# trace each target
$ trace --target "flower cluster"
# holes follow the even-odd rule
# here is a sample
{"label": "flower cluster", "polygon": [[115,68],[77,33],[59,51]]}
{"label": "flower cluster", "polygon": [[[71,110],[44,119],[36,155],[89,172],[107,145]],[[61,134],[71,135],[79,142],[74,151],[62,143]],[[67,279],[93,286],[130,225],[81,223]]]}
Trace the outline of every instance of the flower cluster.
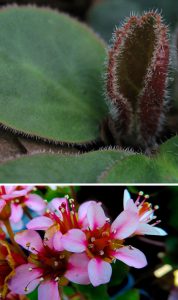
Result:
{"label": "flower cluster", "polygon": [[[55,198],[48,203],[41,197],[35,193],[35,187],[17,186],[11,187],[1,187],[0,193],[0,211],[1,221],[6,228],[6,232],[2,231],[0,239],[0,298],[10,300],[20,299],[25,300],[27,294],[31,292],[38,287],[38,300],[60,300],[62,296],[62,287],[71,282],[84,285],[91,284],[95,287],[109,282],[112,274],[112,263],[119,260],[132,267],[139,268],[144,268],[147,264],[147,260],[143,252],[128,243],[128,238],[137,235],[167,235],[164,230],[156,226],[160,221],[152,221],[156,218],[155,213],[159,206],[152,207],[148,200],[148,196],[140,192],[135,202],[131,198],[130,194],[125,189],[124,196],[124,209],[112,223],[106,215],[100,202],[90,201],[85,202],[78,207],[76,201],[66,196],[63,198]],[[26,208],[41,212],[41,215],[31,219],[26,225],[26,229],[13,235],[11,223],[7,221],[7,214],[11,221],[21,221],[23,213],[30,215]],[[7,241],[8,235],[11,240],[11,243]]]}

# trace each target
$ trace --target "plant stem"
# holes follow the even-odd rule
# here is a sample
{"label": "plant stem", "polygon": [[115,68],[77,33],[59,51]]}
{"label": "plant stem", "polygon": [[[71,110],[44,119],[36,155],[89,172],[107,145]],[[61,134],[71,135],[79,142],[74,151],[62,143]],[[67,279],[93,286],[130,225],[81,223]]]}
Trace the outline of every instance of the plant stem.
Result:
{"label": "plant stem", "polygon": [[155,246],[161,247],[165,247],[165,243],[163,242],[156,241],[151,239],[149,239],[145,237],[138,237],[138,239],[149,244],[151,244]]}
{"label": "plant stem", "polygon": [[20,246],[17,244],[14,238],[14,233],[11,226],[9,219],[7,219],[3,221],[9,236],[11,241],[14,246],[23,257],[26,258],[26,257]]}

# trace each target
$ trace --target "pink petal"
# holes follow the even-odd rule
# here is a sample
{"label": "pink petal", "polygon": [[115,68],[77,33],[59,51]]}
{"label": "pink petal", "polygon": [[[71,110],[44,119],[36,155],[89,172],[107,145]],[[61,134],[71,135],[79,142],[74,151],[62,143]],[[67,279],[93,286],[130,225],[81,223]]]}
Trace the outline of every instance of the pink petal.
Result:
{"label": "pink petal", "polygon": [[151,226],[150,224],[142,223],[140,223],[137,228],[136,233],[136,234],[145,235],[143,234],[150,235],[154,235],[163,236],[167,235],[166,231],[164,231],[164,230],[160,228],[155,226]]}
{"label": "pink petal", "polygon": [[102,260],[98,258],[92,258],[89,263],[88,266],[88,272],[90,280],[93,286],[97,286],[101,284],[104,284],[109,282],[111,277],[112,271],[111,265],[109,263]]}
{"label": "pink petal", "polygon": [[44,211],[46,207],[46,203],[39,195],[35,194],[31,194],[27,197],[29,198],[25,201],[26,206],[32,210],[39,212],[40,212]]}
{"label": "pink petal", "polygon": [[37,217],[33,219],[29,222],[28,222],[26,226],[28,229],[37,230],[46,230],[54,224],[54,222],[49,218],[45,216],[40,216],[42,217]]}
{"label": "pink petal", "polygon": [[58,215],[59,213],[60,218],[62,218],[62,215],[59,209],[59,208],[63,202],[64,203],[66,204],[66,209],[68,213],[69,211],[68,206],[68,202],[66,198],[55,198],[49,203],[49,207],[48,205],[49,209],[51,209],[53,211],[57,211]]}
{"label": "pink petal", "polygon": [[111,231],[113,232],[114,236],[114,238],[119,239],[124,239],[129,236],[133,234],[137,228],[139,221],[137,214],[130,213],[129,211],[122,211],[112,224],[111,227]]}
{"label": "pink petal", "polygon": [[14,223],[13,221],[10,222],[12,227],[13,231],[18,231],[22,230],[25,226],[23,221],[21,219],[18,223]]}
{"label": "pink petal", "polygon": [[153,217],[154,215],[154,211],[150,212],[151,211],[148,211],[146,212],[140,216],[139,217],[139,221],[145,223],[143,222],[147,223],[148,219]]}
{"label": "pink petal", "polygon": [[59,293],[58,286],[58,282],[53,281],[51,280],[47,281],[45,281],[41,283],[38,289],[38,300],[59,300],[61,299]]}
{"label": "pink petal", "polygon": [[85,251],[86,247],[86,238],[85,233],[78,229],[70,229],[64,236],[63,234],[62,241],[63,247],[67,250],[73,252],[80,253],[84,251]]}
{"label": "pink petal", "polygon": [[17,198],[17,199],[21,197],[23,197],[27,195],[27,191],[26,189],[18,190],[13,189],[17,187],[11,187],[8,189],[6,189],[7,194],[5,195],[3,195],[3,199],[6,200],[14,199]]}
{"label": "pink petal", "polygon": [[104,211],[101,206],[100,204],[96,203],[91,203],[88,208],[87,215],[87,217],[90,229],[92,230],[98,228],[98,227],[101,228],[106,222],[106,217]]}
{"label": "pink petal", "polygon": [[21,232],[16,234],[15,237],[15,241],[27,250],[35,254],[36,254],[38,250],[39,252],[43,249],[43,245],[42,240],[39,234],[36,232],[32,230],[25,230]]}
{"label": "pink petal", "polygon": [[14,223],[18,223],[22,218],[23,214],[23,210],[20,204],[17,204],[11,203],[11,212],[10,221],[12,221]]}
{"label": "pink petal", "polygon": [[78,212],[78,216],[79,222],[83,223],[85,221],[87,214],[87,212],[89,205],[93,203],[93,204],[97,204],[97,202],[92,200],[91,201],[87,201],[80,205]]}
{"label": "pink petal", "polygon": [[6,203],[4,200],[0,200],[0,213],[4,207],[5,207]]}
{"label": "pink petal", "polygon": [[84,253],[80,253],[82,254],[73,254],[69,259],[67,268],[67,272],[65,273],[65,277],[69,280],[75,283],[80,284],[89,284],[90,282],[88,274],[88,266],[89,260],[88,256]]}
{"label": "pink petal", "polygon": [[122,247],[116,251],[113,251],[112,255],[116,258],[122,261],[128,265],[137,268],[142,268],[146,266],[147,265],[147,261],[145,255],[139,250],[138,249],[131,246],[125,246],[123,247]]}
{"label": "pink petal", "polygon": [[4,186],[5,192],[7,194],[9,194],[16,190],[17,186],[15,185],[11,185],[7,186]]}
{"label": "pink petal", "polygon": [[126,202],[128,203],[126,204],[124,209],[125,211],[129,211],[129,212],[138,214],[138,208],[132,199],[130,199]]}
{"label": "pink petal", "polygon": [[126,209],[128,200],[132,199],[131,198],[131,196],[127,189],[124,190],[123,202],[124,206],[123,204],[124,208],[124,211]]}
{"label": "pink petal", "polygon": [[25,192],[28,193],[32,191],[33,189],[34,191],[35,186],[33,185],[22,185],[22,188],[27,191]]}
{"label": "pink petal", "polygon": [[[31,292],[36,288],[40,281],[40,277],[42,276],[43,272],[43,270],[39,268],[38,269],[35,265],[28,263],[29,264],[24,264],[20,266],[15,269],[15,274],[12,278],[9,283],[9,287],[12,292],[19,294],[27,294]],[[26,292],[25,289],[27,286],[28,290]],[[32,271],[31,269],[32,267]]]}
{"label": "pink petal", "polygon": [[63,244],[62,241],[62,233],[59,231],[55,233],[53,237],[53,245],[54,249],[60,251],[64,250]]}

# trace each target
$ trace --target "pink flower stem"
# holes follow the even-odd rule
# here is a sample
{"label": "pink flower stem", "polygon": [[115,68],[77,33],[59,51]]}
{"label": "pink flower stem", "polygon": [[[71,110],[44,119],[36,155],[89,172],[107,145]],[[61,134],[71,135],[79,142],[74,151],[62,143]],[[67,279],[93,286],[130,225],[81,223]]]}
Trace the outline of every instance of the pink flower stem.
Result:
{"label": "pink flower stem", "polygon": [[26,258],[26,257],[22,249],[21,248],[16,242],[14,238],[14,233],[11,226],[9,219],[7,219],[3,221],[9,236],[11,241],[14,246],[23,257]]}
{"label": "pink flower stem", "polygon": [[165,243],[163,242],[157,241],[150,239],[149,239],[145,237],[138,237],[138,239],[146,243],[151,244],[155,246],[161,247],[165,248]]}

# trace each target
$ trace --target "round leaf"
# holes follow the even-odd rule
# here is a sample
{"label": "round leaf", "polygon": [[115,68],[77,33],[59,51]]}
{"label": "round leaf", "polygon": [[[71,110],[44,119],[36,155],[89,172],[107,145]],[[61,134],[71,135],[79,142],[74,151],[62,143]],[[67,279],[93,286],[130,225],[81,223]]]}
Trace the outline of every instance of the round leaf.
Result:
{"label": "round leaf", "polygon": [[42,154],[38,154],[30,156],[25,156],[5,163],[0,166],[0,174],[1,182],[7,182],[11,183],[20,182],[33,183],[31,182],[46,183],[65,183],[69,182],[74,183],[80,182],[81,183],[92,183],[96,182],[99,176],[104,170],[108,168],[112,165],[117,161],[122,159],[131,153],[127,152],[114,150],[103,150],[88,153],[80,155],[72,155]]}
{"label": "round leaf", "polygon": [[137,155],[131,156],[122,160],[122,161],[118,162],[109,169],[106,170],[100,178],[99,181],[103,183],[119,182],[122,183],[128,182],[129,183],[178,183],[178,154],[177,156],[178,148],[178,136],[172,138],[165,143],[161,145],[158,151],[157,155],[150,158],[143,155]]}
{"label": "round leaf", "polygon": [[0,121],[4,126],[25,134],[59,142],[75,143],[82,144],[97,139],[99,135],[99,126],[106,113],[106,107],[102,95],[102,83],[101,76],[105,54],[105,47],[102,41],[98,39],[92,31],[77,21],[65,15],[52,10],[32,7],[7,7],[0,15],[0,70],[0,89],[1,93],[0,102]]}

